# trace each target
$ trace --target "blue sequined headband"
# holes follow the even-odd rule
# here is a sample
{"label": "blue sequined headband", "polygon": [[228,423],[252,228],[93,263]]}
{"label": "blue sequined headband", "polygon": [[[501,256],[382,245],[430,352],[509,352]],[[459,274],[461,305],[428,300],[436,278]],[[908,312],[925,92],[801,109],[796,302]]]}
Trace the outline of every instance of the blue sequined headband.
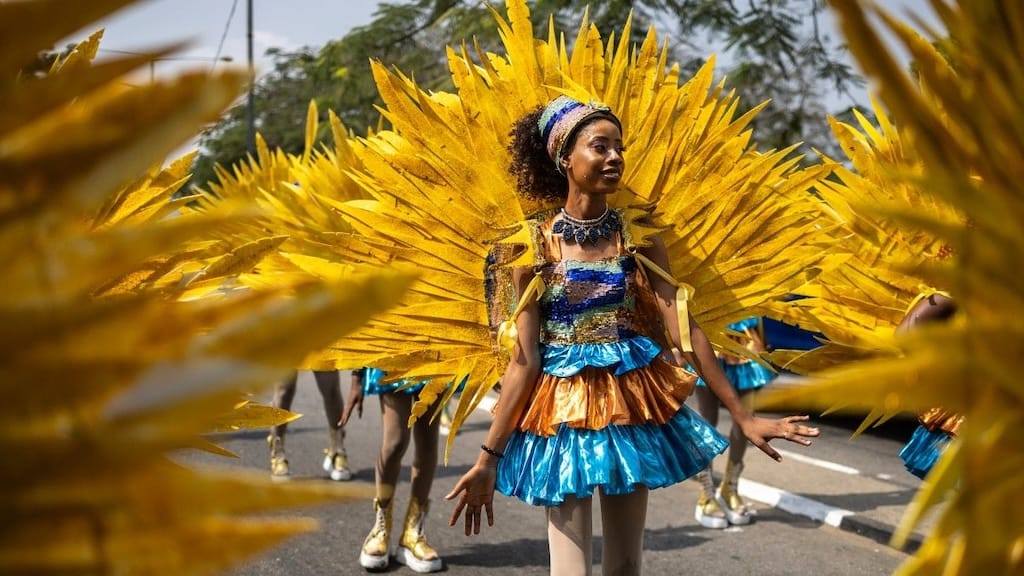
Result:
{"label": "blue sequined headband", "polygon": [[584,121],[593,117],[598,116],[609,119],[621,129],[621,124],[619,120],[611,111],[609,107],[592,102],[585,104],[567,96],[562,95],[551,101],[545,108],[538,121],[538,128],[541,136],[545,143],[549,157],[555,164],[559,172],[563,172],[559,159],[565,152],[564,148],[569,138]]}

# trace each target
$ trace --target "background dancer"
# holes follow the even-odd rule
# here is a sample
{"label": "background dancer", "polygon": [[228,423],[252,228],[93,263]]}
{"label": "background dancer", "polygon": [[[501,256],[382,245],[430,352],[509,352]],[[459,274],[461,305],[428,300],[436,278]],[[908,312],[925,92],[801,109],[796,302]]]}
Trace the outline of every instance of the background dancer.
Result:
{"label": "background dancer", "polygon": [[[747,445],[742,429],[734,422],[729,433],[729,448],[725,470],[721,484],[715,489],[711,464],[696,475],[695,480],[701,485],[701,492],[695,508],[694,517],[704,527],[716,529],[725,528],[730,524],[739,525],[749,524],[756,511],[738,495],[738,480],[744,466],[743,462]],[[749,410],[752,406],[752,393],[761,388],[775,378],[776,372],[753,360],[720,353],[719,364],[743,403]],[[754,317],[729,325],[728,329],[742,335],[733,338],[745,345],[753,354],[758,355],[767,350],[759,317]],[[718,425],[720,401],[700,378],[695,389],[699,414],[713,426]]]}
{"label": "background dancer", "polygon": [[429,506],[429,496],[438,459],[440,419],[419,418],[411,428],[407,425],[415,396],[422,388],[422,383],[403,388],[404,381],[387,384],[380,383],[385,372],[374,368],[365,368],[352,372],[350,403],[341,420],[342,427],[347,424],[354,409],[361,419],[364,395],[375,395],[379,397],[382,421],[382,442],[375,469],[376,496],[373,503],[375,520],[364,542],[359,559],[360,566],[368,570],[383,570],[389,567],[394,496],[403,459],[411,439],[415,445],[412,465],[410,497],[395,559],[420,574],[441,571],[443,563],[437,551],[428,544],[424,531],[425,521]]}
{"label": "background dancer", "polygon": [[[963,419],[961,415],[936,407],[919,415],[920,424],[899,454],[909,472],[923,480],[936,462],[951,439],[955,437]],[[955,313],[957,309],[955,302],[944,292],[937,291],[923,294],[911,304],[905,317],[896,330],[896,334],[901,334],[927,323],[948,321]]]}
{"label": "background dancer", "polygon": [[[344,444],[345,435],[344,426],[340,421],[344,406],[343,398],[340,388],[340,375],[335,369],[331,371],[313,371],[313,375],[322,398],[329,430],[329,440],[322,466],[332,480],[339,481],[347,481],[352,477]],[[272,428],[268,440],[270,447],[270,464],[272,479],[286,479],[292,474],[285,452],[285,438],[287,423]],[[291,408],[297,388],[298,372],[296,371],[276,387],[273,398],[273,406],[287,410]]]}

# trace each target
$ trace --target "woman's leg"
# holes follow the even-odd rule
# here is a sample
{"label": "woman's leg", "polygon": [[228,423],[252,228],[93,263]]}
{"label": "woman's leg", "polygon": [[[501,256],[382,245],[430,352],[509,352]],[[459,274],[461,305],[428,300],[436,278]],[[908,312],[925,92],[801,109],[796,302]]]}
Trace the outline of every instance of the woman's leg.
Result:
{"label": "woman's leg", "polygon": [[[713,477],[712,465],[710,463],[707,468],[697,473],[693,479],[702,487],[694,513],[695,520],[706,528],[719,529],[728,527],[728,521],[725,513],[715,497],[715,489]],[[698,412],[711,426],[717,426],[719,413],[719,400],[707,386],[697,386],[695,392],[698,403]]]}
{"label": "woman's leg", "polygon": [[[414,446],[414,454],[411,475],[411,495],[423,502],[428,501],[439,456],[440,418],[435,419],[431,423],[431,417],[436,405],[429,407],[424,416],[416,420],[412,431]],[[412,401],[411,395],[406,394],[409,396],[406,420],[411,413]]]}
{"label": "woman's leg", "polygon": [[644,486],[637,486],[636,490],[629,494],[610,496],[601,494],[601,508],[603,535],[602,574],[606,576],[640,576],[642,569],[642,559],[643,543],[648,497],[648,489]]}
{"label": "woman's leg", "polygon": [[548,534],[550,561],[550,575],[555,576],[590,576],[592,572],[592,498],[579,499],[568,495],[560,506],[547,508]]}
{"label": "woman's leg", "polygon": [[[274,394],[272,402],[274,407],[290,410],[295,396],[297,386],[298,372],[294,370],[287,378],[275,387]],[[273,428],[273,435],[283,438],[286,431],[287,424],[281,424]]]}
{"label": "woman's leg", "polygon": [[[397,559],[419,573],[435,572],[442,569],[443,564],[436,550],[429,546],[425,533],[425,522],[429,507],[429,497],[438,459],[440,420],[429,421],[433,411],[432,406],[423,417],[417,419],[412,430],[414,449],[411,478],[411,495],[404,523]],[[396,393],[396,410],[406,423],[411,412],[414,399],[412,394]]]}
{"label": "woman's leg", "polygon": [[[748,442],[741,429],[734,422],[730,431],[729,440],[728,461],[742,463],[747,449]],[[746,390],[737,392],[742,402],[749,410],[752,409],[755,390]]]}
{"label": "woman's leg", "polygon": [[361,566],[369,570],[380,570],[388,567],[390,558],[390,537],[392,530],[392,513],[393,497],[401,466],[401,462],[409,442],[409,431],[403,418],[400,401],[396,406],[395,399],[398,394],[386,393],[379,396],[382,419],[382,442],[375,469],[376,497],[374,501],[375,522],[364,542],[359,560]]}
{"label": "woman's leg", "polygon": [[329,443],[323,464],[324,470],[329,473],[331,479],[336,481],[349,480],[352,476],[348,463],[347,456],[344,445],[345,432],[340,423],[344,406],[340,383],[340,376],[337,370],[329,371],[314,371],[313,375],[322,398],[329,431]]}
{"label": "woman's leg", "polygon": [[[755,510],[744,501],[738,493],[738,481],[744,467],[743,463],[748,442],[739,427],[734,422],[730,431],[728,457],[722,481],[718,490],[718,496],[723,505],[724,511],[728,520],[731,524],[744,525],[751,521],[751,516],[755,514]],[[749,409],[752,405],[755,390],[739,391],[740,399]]]}
{"label": "woman's leg", "polygon": [[713,426],[717,426],[719,418],[719,410],[720,402],[708,386],[697,386],[695,389],[695,395],[697,399],[698,411],[702,418]]}
{"label": "woman's leg", "polygon": [[382,500],[390,501],[401,470],[401,463],[410,441],[410,429],[406,427],[412,400],[410,394],[390,392],[379,395],[381,408],[382,422],[382,443],[376,466],[376,481],[377,497]]}
{"label": "woman's leg", "polygon": [[[270,463],[272,478],[277,479],[286,479],[290,474],[290,468],[285,453],[284,441],[287,424],[281,424],[272,428],[270,434],[267,439],[270,447]],[[298,371],[294,371],[283,381],[276,386],[272,402],[274,407],[281,408],[287,410],[291,409],[297,386]]]}
{"label": "woman's leg", "polygon": [[331,430],[336,430],[340,429],[340,422],[344,407],[343,398],[341,390],[340,375],[338,371],[334,370],[330,371],[312,371],[318,388],[323,400],[326,419]]}

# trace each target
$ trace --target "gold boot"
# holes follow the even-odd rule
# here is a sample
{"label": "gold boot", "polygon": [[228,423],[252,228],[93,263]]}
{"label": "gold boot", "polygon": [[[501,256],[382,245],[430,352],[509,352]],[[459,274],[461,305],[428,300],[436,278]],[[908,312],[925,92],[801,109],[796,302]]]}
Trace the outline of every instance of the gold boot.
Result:
{"label": "gold boot", "polygon": [[290,475],[290,470],[288,461],[285,456],[284,443],[284,437],[271,433],[267,439],[270,446],[270,464],[272,480],[286,480]]}
{"label": "gold boot", "polygon": [[325,457],[322,464],[324,471],[328,473],[330,478],[335,481],[349,481],[353,476],[348,464],[347,454],[344,445],[345,432],[343,428],[330,431],[330,442],[329,446],[325,451]]}
{"label": "gold boot", "polygon": [[696,475],[695,479],[701,486],[701,491],[695,508],[694,517],[703,527],[714,529],[722,529],[728,527],[728,521],[718,501],[714,496],[715,492],[710,466]]}
{"label": "gold boot", "polygon": [[724,477],[717,494],[729,523],[736,525],[745,525],[751,522],[754,511],[738,494],[738,480],[744,466],[742,462],[735,463],[729,460],[725,467]]}
{"label": "gold boot", "polygon": [[392,500],[388,500],[386,505],[382,505],[380,499],[374,499],[375,522],[363,544],[359,559],[360,566],[369,571],[377,571],[386,569],[389,565],[390,555],[390,536],[392,525]]}
{"label": "gold boot", "polygon": [[416,498],[412,496],[407,512],[396,560],[418,573],[430,573],[442,570],[443,564],[437,552],[428,544],[423,530],[425,519],[428,509],[428,502],[421,502]]}

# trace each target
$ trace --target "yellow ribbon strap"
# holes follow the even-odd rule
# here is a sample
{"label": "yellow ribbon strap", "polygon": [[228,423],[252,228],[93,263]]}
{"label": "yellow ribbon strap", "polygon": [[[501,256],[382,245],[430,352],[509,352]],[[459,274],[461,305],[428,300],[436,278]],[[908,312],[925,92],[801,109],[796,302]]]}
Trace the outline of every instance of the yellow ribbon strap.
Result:
{"label": "yellow ribbon strap", "polygon": [[689,326],[688,300],[692,298],[695,291],[694,287],[686,283],[678,281],[672,277],[669,273],[638,251],[634,255],[641,266],[655,273],[671,285],[677,288],[675,301],[676,305],[681,351],[686,352],[692,352],[693,348]]}
{"label": "yellow ribbon strap", "polygon": [[497,343],[502,349],[511,353],[514,349],[518,340],[518,330],[516,326],[516,321],[519,315],[525,308],[529,302],[531,297],[539,300],[547,289],[538,271],[533,278],[522,295],[510,319],[502,322],[499,326],[497,334]]}
{"label": "yellow ribbon strap", "polygon": [[925,299],[937,294],[947,298],[951,298],[950,294],[947,292],[923,285],[919,285],[918,288],[920,292],[911,302],[906,309],[904,313],[904,317],[911,312],[918,303]]}

